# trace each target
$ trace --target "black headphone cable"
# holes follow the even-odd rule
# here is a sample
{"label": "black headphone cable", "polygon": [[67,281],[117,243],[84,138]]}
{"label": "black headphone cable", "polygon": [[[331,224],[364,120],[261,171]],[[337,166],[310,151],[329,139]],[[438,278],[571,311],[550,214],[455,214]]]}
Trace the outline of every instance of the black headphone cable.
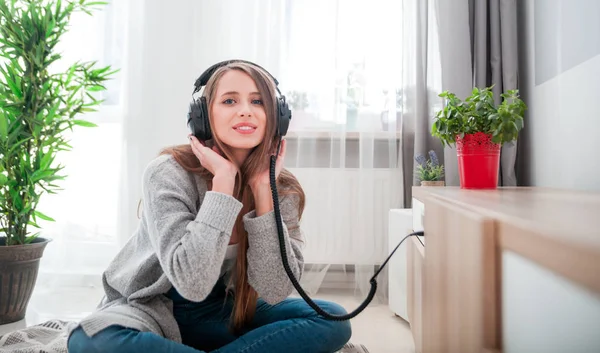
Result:
{"label": "black headphone cable", "polygon": [[377,289],[377,285],[376,278],[388,262],[391,257],[403,242],[411,236],[420,236],[424,235],[424,231],[419,231],[411,233],[405,236],[395,248],[376,272],[370,280],[371,288],[365,300],[361,303],[357,309],[345,315],[333,315],[325,311],[316,304],[305,292],[294,275],[288,262],[284,234],[282,218],[280,213],[279,204],[279,199],[277,191],[275,171],[277,158],[279,154],[282,141],[280,137],[276,154],[270,157],[270,185],[272,193],[273,202],[281,254],[284,269],[293,285],[299,294],[318,314],[331,321],[343,321],[351,319],[355,317],[367,307],[373,299]]}

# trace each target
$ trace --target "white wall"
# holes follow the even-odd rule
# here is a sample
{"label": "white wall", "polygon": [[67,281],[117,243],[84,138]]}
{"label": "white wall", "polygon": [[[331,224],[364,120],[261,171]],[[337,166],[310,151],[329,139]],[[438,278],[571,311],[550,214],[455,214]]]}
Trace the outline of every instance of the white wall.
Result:
{"label": "white wall", "polygon": [[519,2],[520,64],[520,84],[524,99],[529,108],[519,150],[518,174],[522,184],[538,186],[600,191],[600,59],[600,2],[593,0],[524,0]]}

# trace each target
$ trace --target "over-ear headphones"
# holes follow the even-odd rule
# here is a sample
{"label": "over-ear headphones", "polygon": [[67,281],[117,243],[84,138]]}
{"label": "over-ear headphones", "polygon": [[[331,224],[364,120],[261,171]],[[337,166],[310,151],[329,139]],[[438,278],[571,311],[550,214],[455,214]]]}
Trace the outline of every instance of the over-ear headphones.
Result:
{"label": "over-ear headphones", "polygon": [[[216,70],[231,63],[246,63],[262,70],[269,75],[274,82],[278,95],[276,98],[276,106],[277,122],[276,137],[282,137],[286,135],[292,115],[284,95],[282,95],[278,87],[278,82],[267,70],[256,64],[248,61],[235,59],[220,62],[209,67],[194,83],[195,88],[191,95],[197,92],[208,83],[209,80]],[[190,103],[187,119],[187,124],[193,135],[203,142],[212,138],[212,133],[210,127],[208,109],[208,105],[205,97],[201,96]]]}

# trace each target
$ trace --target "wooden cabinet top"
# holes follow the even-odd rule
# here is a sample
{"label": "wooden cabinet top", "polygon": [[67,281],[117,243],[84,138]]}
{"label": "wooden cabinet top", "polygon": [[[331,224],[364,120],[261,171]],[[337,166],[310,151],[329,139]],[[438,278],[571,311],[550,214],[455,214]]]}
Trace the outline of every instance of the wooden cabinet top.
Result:
{"label": "wooden cabinet top", "polygon": [[413,197],[425,203],[428,197],[435,197],[457,207],[474,211],[495,221],[499,247],[512,250],[560,273],[600,293],[600,193],[533,187],[504,187],[493,190],[470,190],[457,187],[415,187],[413,189]]}

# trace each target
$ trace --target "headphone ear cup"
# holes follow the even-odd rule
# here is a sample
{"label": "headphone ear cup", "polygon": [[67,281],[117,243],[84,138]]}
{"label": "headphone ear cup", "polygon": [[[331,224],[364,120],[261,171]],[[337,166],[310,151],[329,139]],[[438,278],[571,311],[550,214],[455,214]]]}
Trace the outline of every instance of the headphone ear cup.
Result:
{"label": "headphone ear cup", "polygon": [[200,106],[201,118],[200,118],[202,126],[204,138],[201,140],[206,141],[212,139],[212,132],[210,126],[209,116],[208,111],[208,105],[204,96],[200,97]]}
{"label": "headphone ear cup", "polygon": [[189,108],[187,116],[187,125],[192,135],[197,136],[198,132],[197,124],[199,112],[198,111],[197,101],[193,101],[189,104]]}
{"label": "headphone ear cup", "polygon": [[286,101],[285,95],[277,98],[278,118],[278,130],[277,128],[278,137],[282,137],[286,135],[292,117],[292,113]]}
{"label": "headphone ear cup", "polygon": [[193,135],[200,140],[203,141],[209,140],[212,136],[210,128],[206,106],[206,101],[204,97],[201,98],[192,102],[189,109],[187,123],[190,130]]}

